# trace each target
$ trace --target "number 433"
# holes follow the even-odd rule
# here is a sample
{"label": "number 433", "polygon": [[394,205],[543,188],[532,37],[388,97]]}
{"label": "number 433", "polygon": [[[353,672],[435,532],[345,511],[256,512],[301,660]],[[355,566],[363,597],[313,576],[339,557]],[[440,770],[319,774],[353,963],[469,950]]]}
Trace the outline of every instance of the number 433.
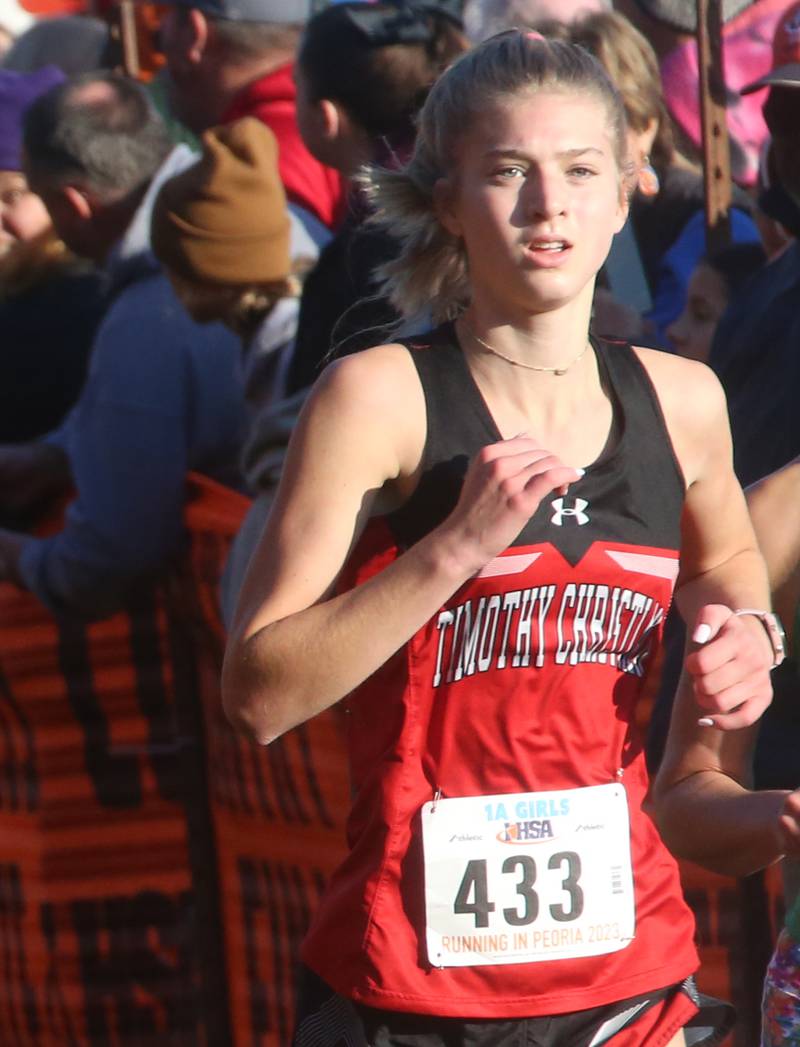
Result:
{"label": "number 433", "polygon": [[[534,888],[537,878],[536,861],[530,855],[511,855],[503,861],[501,871],[503,875],[518,875],[515,888],[518,897],[516,906],[502,908],[502,916],[509,926],[525,926],[534,922],[540,913],[540,896]],[[489,927],[489,914],[495,912],[496,906],[489,896],[487,859],[476,859],[468,862],[454,901],[453,912],[458,915],[473,915],[476,929]],[[584,893],[579,883],[581,872],[580,857],[575,851],[552,853],[547,864],[549,870],[562,872],[561,889],[568,894],[567,906],[560,903],[548,905],[550,915],[556,922],[569,922],[579,918],[584,909]]]}

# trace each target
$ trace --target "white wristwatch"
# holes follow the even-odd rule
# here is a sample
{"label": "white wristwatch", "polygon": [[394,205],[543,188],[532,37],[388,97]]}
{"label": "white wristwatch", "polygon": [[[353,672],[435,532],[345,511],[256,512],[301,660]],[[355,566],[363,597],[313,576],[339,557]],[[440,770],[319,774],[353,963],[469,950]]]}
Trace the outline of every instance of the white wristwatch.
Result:
{"label": "white wristwatch", "polygon": [[744,608],[734,611],[734,615],[739,616],[749,615],[757,617],[764,627],[773,651],[773,660],[771,668],[775,668],[783,662],[786,656],[787,642],[785,631],[778,616],[772,612],[756,609]]}

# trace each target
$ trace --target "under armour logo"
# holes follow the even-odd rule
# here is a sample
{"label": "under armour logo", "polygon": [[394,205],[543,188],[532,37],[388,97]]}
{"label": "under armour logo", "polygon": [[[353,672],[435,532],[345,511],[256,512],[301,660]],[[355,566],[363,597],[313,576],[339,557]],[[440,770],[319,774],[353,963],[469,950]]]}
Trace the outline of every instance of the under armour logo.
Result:
{"label": "under armour logo", "polygon": [[554,513],[551,519],[551,523],[558,526],[562,526],[565,517],[569,518],[573,518],[578,526],[584,525],[589,522],[589,517],[584,511],[589,505],[587,500],[580,498],[574,498],[574,506],[565,506],[565,498],[558,498],[551,503]]}

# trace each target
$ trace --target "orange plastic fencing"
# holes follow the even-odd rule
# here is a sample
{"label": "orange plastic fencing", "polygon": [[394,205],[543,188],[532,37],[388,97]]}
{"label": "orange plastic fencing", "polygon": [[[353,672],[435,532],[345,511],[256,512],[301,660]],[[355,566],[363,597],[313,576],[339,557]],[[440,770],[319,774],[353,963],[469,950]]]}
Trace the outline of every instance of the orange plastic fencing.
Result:
{"label": "orange plastic fencing", "polygon": [[208,527],[213,506],[212,489],[206,483],[202,497],[190,505],[187,515],[190,532],[204,538],[193,542],[190,576],[183,588],[194,585],[193,605],[204,609],[196,624],[204,657],[200,667],[206,677],[202,692],[206,743],[205,766],[214,841],[230,1009],[235,1045],[275,1047],[289,1043],[293,1018],[293,986],[299,946],[325,881],[344,855],[344,821],[350,803],[341,712],[334,708],[265,747],[253,745],[231,730],[222,713],[218,685],[224,635],[216,612],[218,551],[213,548],[216,532]]}
{"label": "orange plastic fencing", "polygon": [[[300,942],[326,877],[342,855],[348,792],[339,712],[332,710],[263,749],[232,732],[220,710],[219,677],[224,637],[216,606],[221,566],[249,502],[227,489],[196,477],[190,481],[186,512],[187,552],[158,585],[139,594],[121,614],[93,625],[53,618],[34,598],[7,585],[0,585],[0,1047],[286,1047],[292,1024],[294,974]],[[709,992],[743,1002],[749,1027],[759,964],[781,913],[773,876],[768,892],[754,882],[745,898],[738,883],[686,868],[686,892],[697,914],[703,965],[700,983]],[[754,1047],[745,1030],[735,1047]]]}
{"label": "orange plastic fencing", "polygon": [[723,1047],[755,1047],[760,1041],[760,1011],[763,977],[778,931],[783,924],[784,912],[780,866],[771,867],[763,873],[741,880],[716,875],[687,863],[681,863],[681,873],[685,896],[695,915],[697,926],[696,938],[701,958],[701,967],[697,977],[698,986],[704,993],[733,1002],[737,1011],[737,1025]]}
{"label": "orange plastic fencing", "polygon": [[123,613],[93,625],[52,617],[31,595],[0,585],[0,1045],[12,1047],[268,1044],[286,1043],[292,1015],[292,975],[299,942],[323,881],[342,852],[342,822],[347,800],[337,716],[332,713],[265,750],[233,734],[219,708],[219,680],[223,635],[217,612],[217,588],[227,549],[249,502],[199,477],[192,481],[187,509],[188,554],[163,583],[139,595]]}

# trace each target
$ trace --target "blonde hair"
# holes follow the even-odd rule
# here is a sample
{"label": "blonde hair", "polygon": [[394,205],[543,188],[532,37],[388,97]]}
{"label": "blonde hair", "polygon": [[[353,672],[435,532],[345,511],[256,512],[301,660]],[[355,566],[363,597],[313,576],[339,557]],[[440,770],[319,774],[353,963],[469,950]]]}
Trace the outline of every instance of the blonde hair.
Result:
{"label": "blonde hair", "polygon": [[176,293],[187,312],[198,322],[222,322],[240,338],[247,339],[253,335],[261,322],[283,297],[300,297],[301,281],[294,273],[281,280],[263,284],[225,286],[188,279],[168,268],[168,274]]}
{"label": "blonde hair", "polygon": [[657,122],[657,131],[651,150],[652,159],[659,165],[666,166],[673,161],[675,148],[671,122],[664,98],[658,59],[652,46],[639,30],[623,15],[614,11],[591,13],[568,26],[569,39],[588,50],[597,58],[620,93],[625,110],[628,125],[636,133],[645,132],[653,119]]}
{"label": "blonde hair", "polygon": [[4,254],[0,255],[0,300],[8,299],[24,292],[71,267],[82,265],[67,249],[51,227],[28,240],[19,240],[12,243]]}
{"label": "blonde hair", "polygon": [[368,167],[361,181],[376,210],[372,221],[385,226],[400,242],[399,254],[377,271],[383,292],[404,317],[412,317],[431,309],[435,323],[455,318],[468,303],[470,293],[466,254],[462,243],[439,223],[434,207],[434,186],[452,173],[459,141],[474,120],[491,103],[533,90],[563,90],[593,94],[606,107],[617,166],[625,177],[629,177],[625,116],[620,98],[600,64],[587,51],[568,42],[547,39],[515,29],[492,37],[456,61],[435,83],[421,111],[414,151],[408,163],[399,172]]}

